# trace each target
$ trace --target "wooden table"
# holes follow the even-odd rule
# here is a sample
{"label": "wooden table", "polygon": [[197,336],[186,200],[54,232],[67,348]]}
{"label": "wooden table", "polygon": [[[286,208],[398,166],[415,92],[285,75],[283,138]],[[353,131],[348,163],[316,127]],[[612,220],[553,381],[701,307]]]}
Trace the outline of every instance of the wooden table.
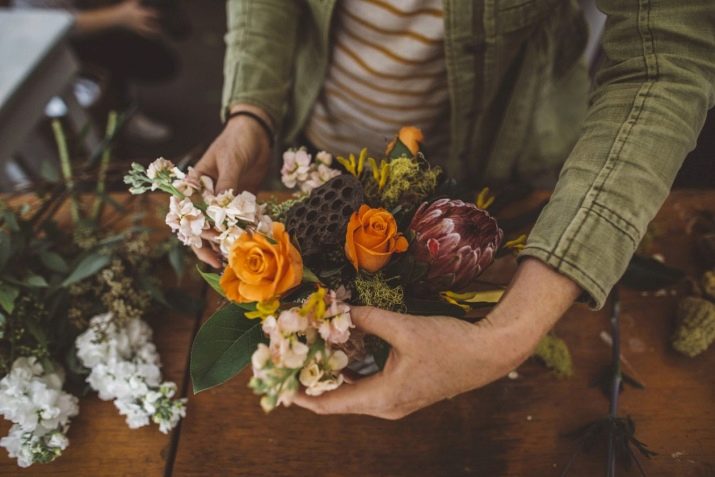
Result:
{"label": "wooden table", "polygon": [[[0,457],[0,475],[57,474],[61,475],[154,476],[166,475],[327,476],[557,476],[576,449],[573,440],[562,435],[607,414],[608,399],[590,384],[609,361],[611,349],[600,340],[599,333],[608,329],[607,313],[574,306],[557,326],[557,333],[570,344],[576,375],[569,379],[558,379],[532,360],[520,367],[518,379],[505,379],[393,422],[358,416],[317,416],[298,408],[280,409],[265,416],[247,385],[249,370],[225,385],[189,398],[188,416],[172,436],[163,436],[154,427],[130,431],[111,403],[91,398],[81,400],[81,415],[71,424],[69,449],[54,463],[21,471],[3,453]],[[692,360],[671,351],[668,341],[673,325],[674,307],[684,288],[675,288],[676,295],[644,296],[635,292],[622,293],[623,353],[647,388],[643,391],[629,388],[621,396],[620,413],[634,417],[638,437],[660,455],[643,463],[650,477],[715,476],[715,348]],[[696,269],[689,237],[683,233],[683,216],[695,207],[715,211],[715,192],[680,191],[671,195],[655,222],[659,233],[652,250],[662,254],[668,263],[691,271]],[[186,385],[186,360],[195,322],[186,317],[164,316],[151,319],[167,378]],[[571,476],[603,476],[604,450],[577,457]],[[635,469],[617,475],[638,475]]]}

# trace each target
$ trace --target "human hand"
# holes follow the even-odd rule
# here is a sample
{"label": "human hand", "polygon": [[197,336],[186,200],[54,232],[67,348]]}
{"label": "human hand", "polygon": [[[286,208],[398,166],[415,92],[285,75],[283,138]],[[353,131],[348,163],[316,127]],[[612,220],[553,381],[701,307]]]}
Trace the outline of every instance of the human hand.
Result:
{"label": "human hand", "polygon": [[483,320],[475,324],[444,316],[414,316],[394,313],[367,307],[354,307],[351,313],[354,323],[365,332],[379,336],[393,346],[383,371],[317,397],[298,394],[293,403],[320,414],[365,414],[388,419],[398,419],[433,403],[485,385],[500,378],[515,368],[531,355],[538,342],[567,309],[579,293],[579,287],[573,282],[535,259],[526,259],[520,266],[510,287],[499,306]]}
{"label": "human hand", "polygon": [[134,32],[140,35],[149,37],[159,35],[161,30],[159,23],[160,15],[157,10],[142,5],[141,0],[125,0],[114,7],[113,17],[116,25]]}
{"label": "human hand", "polygon": [[[211,145],[189,174],[190,178],[196,181],[202,176],[209,176],[214,180],[216,193],[231,189],[235,192],[247,190],[253,192],[257,192],[268,170],[271,156],[271,142],[265,131],[255,119],[247,116],[237,116],[227,122],[224,129]],[[215,234],[210,231],[201,236],[205,239],[203,247],[193,249],[199,259],[216,268],[220,268],[221,264],[220,256],[210,241]],[[249,111],[262,117],[270,125],[270,119],[261,109],[248,105],[238,105],[231,111],[242,110]]]}

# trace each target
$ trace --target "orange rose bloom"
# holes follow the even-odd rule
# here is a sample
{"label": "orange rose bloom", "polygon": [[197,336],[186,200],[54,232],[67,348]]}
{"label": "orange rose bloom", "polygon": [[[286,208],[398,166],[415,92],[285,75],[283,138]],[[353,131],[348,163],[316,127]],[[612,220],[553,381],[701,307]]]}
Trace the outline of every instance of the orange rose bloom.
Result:
{"label": "orange rose bloom", "polygon": [[414,157],[420,151],[420,145],[425,140],[422,132],[419,128],[412,126],[407,126],[401,128],[396,137],[388,144],[385,155],[389,156],[396,144],[398,138],[409,150]]}
{"label": "orange rose bloom", "polygon": [[400,253],[406,251],[408,247],[408,243],[404,236],[398,233],[396,221],[392,215],[387,210],[380,208],[372,208],[363,204],[358,211],[353,214],[349,221],[346,235],[345,252],[349,260],[356,269],[361,268],[369,272],[376,272],[386,265],[393,253]]}
{"label": "orange rose bloom", "polygon": [[272,225],[273,241],[259,233],[246,232],[239,237],[233,245],[229,255],[229,262],[220,280],[221,287],[228,298],[239,303],[267,301],[283,294],[301,283],[303,271],[303,263],[300,254],[290,241],[290,237],[282,223],[274,222]]}

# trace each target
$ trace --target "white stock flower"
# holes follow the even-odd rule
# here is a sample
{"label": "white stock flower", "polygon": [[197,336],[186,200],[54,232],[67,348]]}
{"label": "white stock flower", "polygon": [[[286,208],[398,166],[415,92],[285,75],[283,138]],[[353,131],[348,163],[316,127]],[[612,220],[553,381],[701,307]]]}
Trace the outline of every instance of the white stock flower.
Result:
{"label": "white stock flower", "polygon": [[315,159],[317,163],[327,166],[331,166],[333,161],[333,157],[332,154],[326,151],[319,151],[316,155]]}
{"label": "white stock flower", "polygon": [[316,384],[320,379],[323,375],[323,373],[318,365],[314,360],[307,365],[302,368],[299,374],[300,383],[304,386],[308,388],[316,385]]}
{"label": "white stock flower", "polygon": [[292,189],[299,183],[307,180],[310,169],[311,157],[303,147],[299,149],[290,149],[284,152],[283,157],[283,165],[281,171],[281,180],[285,186]]}
{"label": "white stock flower", "polygon": [[70,418],[78,414],[78,399],[62,390],[64,377],[59,366],[57,372],[46,373],[41,364],[35,357],[22,357],[15,360],[10,371],[0,382],[0,414],[14,423],[8,435],[0,440],[0,446],[5,447],[11,458],[17,458],[19,467],[26,467],[37,462],[49,462],[61,454],[68,444],[65,434],[69,427]]}
{"label": "white stock flower", "polygon": [[161,173],[171,173],[175,168],[174,164],[170,161],[162,157],[159,157],[148,166],[146,173],[148,178],[153,180],[157,178]]}
{"label": "white stock flower", "polygon": [[221,252],[224,257],[228,257],[231,249],[236,240],[245,232],[241,227],[235,225],[227,228],[217,236],[216,241],[218,242],[219,246]]}
{"label": "white stock flower", "polygon": [[187,198],[180,200],[173,196],[170,199],[170,208],[165,221],[176,234],[180,241],[186,245],[200,248],[202,245],[201,233],[209,227],[203,213]]}
{"label": "white stock flower", "polygon": [[127,424],[131,428],[143,427],[153,421],[159,425],[160,431],[166,433],[174,427],[180,418],[185,415],[185,399],[172,399],[175,393],[176,387],[174,383],[162,382],[159,358],[156,348],[152,341],[152,332],[148,325],[140,319],[135,319],[122,323],[116,321],[112,314],[108,313],[91,318],[89,329],[76,338],[77,356],[84,365],[90,368],[90,373],[86,380],[102,400],[113,400],[121,415],[125,415]]}

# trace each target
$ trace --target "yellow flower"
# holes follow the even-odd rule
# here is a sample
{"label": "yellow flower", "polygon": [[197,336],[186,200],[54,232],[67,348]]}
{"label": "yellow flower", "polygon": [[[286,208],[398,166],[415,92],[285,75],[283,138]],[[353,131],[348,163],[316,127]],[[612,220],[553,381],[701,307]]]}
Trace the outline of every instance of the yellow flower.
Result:
{"label": "yellow flower", "polygon": [[300,314],[305,315],[312,313],[317,320],[321,320],[324,316],[326,311],[326,306],[325,297],[328,289],[318,286],[317,292],[311,293],[301,308]]}
{"label": "yellow flower", "polygon": [[361,176],[364,169],[365,161],[367,157],[367,148],[363,148],[360,152],[359,156],[357,160],[354,154],[350,154],[348,159],[347,159],[339,155],[336,159],[348,172],[357,177]]}
{"label": "yellow flower", "polygon": [[270,300],[258,302],[256,305],[256,309],[257,310],[245,313],[245,317],[250,319],[254,319],[259,318],[263,320],[269,316],[275,315],[276,312],[280,306],[280,300],[275,298]]}
{"label": "yellow flower", "polygon": [[495,199],[494,195],[490,194],[490,190],[489,187],[484,187],[479,193],[474,204],[479,208],[486,210],[493,203]]}

